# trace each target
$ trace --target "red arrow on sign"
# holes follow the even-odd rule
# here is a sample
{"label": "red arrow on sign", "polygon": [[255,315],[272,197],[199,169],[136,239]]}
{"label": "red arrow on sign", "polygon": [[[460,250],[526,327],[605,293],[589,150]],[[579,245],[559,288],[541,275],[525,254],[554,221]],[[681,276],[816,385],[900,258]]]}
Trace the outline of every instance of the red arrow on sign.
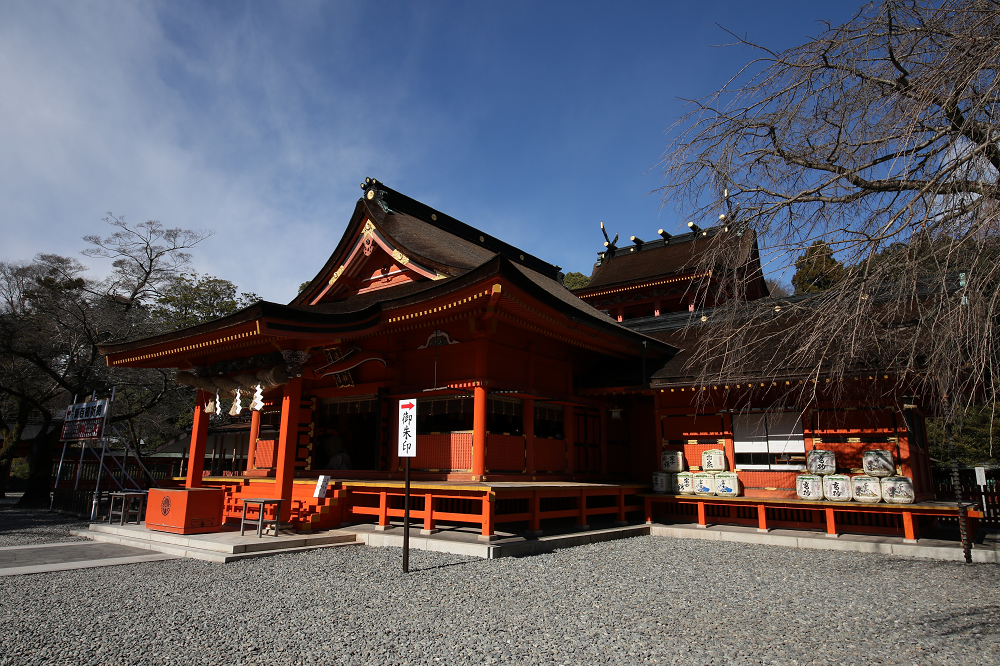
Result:
{"label": "red arrow on sign", "polygon": [[412,403],[402,404],[401,403],[400,408],[405,409],[412,409],[415,405],[411,402]]}

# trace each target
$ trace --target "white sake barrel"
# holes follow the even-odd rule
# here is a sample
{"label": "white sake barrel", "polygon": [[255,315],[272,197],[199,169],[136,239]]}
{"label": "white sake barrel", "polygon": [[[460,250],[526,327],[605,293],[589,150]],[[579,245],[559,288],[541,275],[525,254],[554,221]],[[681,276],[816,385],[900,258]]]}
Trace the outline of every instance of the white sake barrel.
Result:
{"label": "white sake barrel", "polygon": [[678,474],[674,473],[668,473],[669,488],[668,492],[672,494],[680,494],[680,489],[678,479]]}
{"label": "white sake barrel", "polygon": [[809,474],[815,474],[824,475],[836,473],[836,459],[834,451],[817,449],[807,452],[807,470]]}
{"label": "white sake barrel", "polygon": [[851,490],[852,496],[855,501],[867,503],[877,503],[882,499],[880,479],[877,477],[866,475],[851,476]]}
{"label": "white sake barrel", "polygon": [[824,499],[823,482],[823,477],[811,474],[801,474],[796,476],[796,491],[799,498],[805,500],[820,501]]}
{"label": "white sake barrel", "polygon": [[677,486],[678,494],[685,494],[689,495],[695,493],[694,478],[694,473],[690,472],[681,472],[676,475],[677,479]]}
{"label": "white sake barrel", "polygon": [[664,493],[668,492],[668,485],[669,481],[667,473],[663,472],[654,472],[652,486],[654,493]]}
{"label": "white sake barrel", "polygon": [[877,477],[887,477],[895,474],[895,466],[893,456],[890,451],[882,449],[863,451],[862,458],[863,468],[866,475]]}
{"label": "white sake barrel", "polygon": [[676,473],[684,471],[684,456],[683,451],[670,451],[664,450],[661,455],[661,469],[663,472]]}
{"label": "white sake barrel", "polygon": [[904,476],[890,476],[881,479],[881,490],[884,501],[888,503],[899,504],[906,504],[913,503],[915,495],[911,478]]}
{"label": "white sake barrel", "polygon": [[739,481],[736,473],[723,471],[715,474],[715,487],[716,495],[726,497],[734,497],[739,495]]}
{"label": "white sake barrel", "polygon": [[707,472],[726,471],[726,462],[725,451],[718,449],[710,449],[702,452],[702,469]]}
{"label": "white sake barrel", "polygon": [[852,499],[851,481],[850,476],[835,474],[833,475],[827,475],[823,477],[823,493],[826,500],[832,501],[847,502]]}
{"label": "white sake barrel", "polygon": [[693,474],[694,490],[696,495],[715,495],[715,473],[702,471]]}

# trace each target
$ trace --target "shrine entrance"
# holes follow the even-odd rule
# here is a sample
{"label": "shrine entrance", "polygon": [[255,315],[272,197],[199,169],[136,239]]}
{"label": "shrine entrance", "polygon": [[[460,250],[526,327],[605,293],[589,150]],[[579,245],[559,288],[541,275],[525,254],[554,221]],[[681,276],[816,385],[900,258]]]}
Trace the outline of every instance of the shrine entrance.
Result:
{"label": "shrine entrance", "polygon": [[385,456],[382,450],[382,400],[376,395],[342,398],[322,399],[318,407],[316,441],[312,468],[321,471],[353,470],[378,471],[386,469]]}

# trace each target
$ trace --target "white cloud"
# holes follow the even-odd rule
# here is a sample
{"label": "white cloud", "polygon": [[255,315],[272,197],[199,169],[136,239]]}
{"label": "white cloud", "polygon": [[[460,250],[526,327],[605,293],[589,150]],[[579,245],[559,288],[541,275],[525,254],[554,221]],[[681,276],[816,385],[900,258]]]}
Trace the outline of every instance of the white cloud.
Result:
{"label": "white cloud", "polygon": [[368,136],[344,128],[360,125],[366,103],[350,90],[331,90],[320,74],[300,61],[275,59],[274,34],[261,34],[248,17],[221,27],[204,16],[189,16],[189,26],[205,20],[193,44],[177,44],[168,17],[138,3],[44,5],[44,3],[5,4],[0,11],[0,79],[5,83],[0,108],[0,197],[3,201],[0,257],[11,259],[27,258],[40,251],[76,254],[82,247],[81,235],[104,232],[100,219],[108,209],[137,222],[152,217],[169,226],[215,229],[218,233],[196,251],[196,269],[225,277],[272,300],[286,301],[325,259],[356,199],[357,181],[375,161],[377,152]]}

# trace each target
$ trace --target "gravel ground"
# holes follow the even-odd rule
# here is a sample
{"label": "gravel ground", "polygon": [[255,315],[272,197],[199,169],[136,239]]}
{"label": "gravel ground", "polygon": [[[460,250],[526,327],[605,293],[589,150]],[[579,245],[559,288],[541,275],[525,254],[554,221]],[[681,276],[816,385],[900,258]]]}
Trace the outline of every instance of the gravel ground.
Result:
{"label": "gravel ground", "polygon": [[36,509],[24,509],[8,504],[0,504],[0,547],[26,545],[56,542],[86,540],[70,535],[70,530],[87,529],[89,522],[75,517]]}
{"label": "gravel ground", "polygon": [[345,547],[214,565],[189,559],[0,579],[0,661],[1,665],[54,664],[634,664],[992,664],[1000,663],[1000,567],[692,540],[640,537],[515,559],[478,560],[412,550],[410,575],[400,574],[400,549]]}

